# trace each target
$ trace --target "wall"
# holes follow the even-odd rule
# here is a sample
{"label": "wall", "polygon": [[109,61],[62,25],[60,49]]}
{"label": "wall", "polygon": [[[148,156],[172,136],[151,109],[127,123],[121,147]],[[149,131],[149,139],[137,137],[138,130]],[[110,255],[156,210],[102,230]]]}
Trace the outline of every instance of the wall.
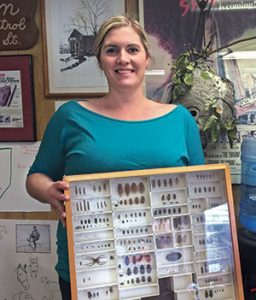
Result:
{"label": "wall", "polygon": [[[42,136],[48,121],[54,111],[54,99],[46,99],[44,95],[44,83],[42,74],[44,69],[43,66],[43,41],[42,37],[41,14],[41,4],[39,0],[36,15],[36,23],[39,29],[39,38],[37,44],[32,48],[27,50],[17,51],[1,51],[1,55],[14,55],[31,54],[33,58],[34,85],[36,118],[37,130],[37,139],[40,140]],[[0,218],[11,219],[54,219],[55,215],[52,213],[40,212],[36,213],[10,212],[5,212],[7,213],[0,212]]]}
{"label": "wall", "polygon": [[[44,0],[38,0],[37,12],[35,17],[37,26],[39,30],[39,37],[38,41],[34,47],[30,49],[26,50],[12,51],[1,51],[1,55],[14,55],[31,54],[33,59],[34,84],[35,104],[35,108],[37,132],[37,140],[40,140],[42,137],[47,124],[50,118],[54,111],[55,107],[55,101],[57,99],[45,97],[44,86],[44,77],[43,75],[46,70],[44,70],[43,42],[42,22],[41,18],[42,14],[42,4]],[[56,219],[54,212],[48,213],[50,212],[0,212],[0,218],[7,219]],[[137,0],[126,0],[126,11],[134,16],[137,16],[138,9],[138,5]]]}
{"label": "wall", "polygon": [[[37,130],[37,138],[39,141],[42,137],[46,126],[49,119],[54,112],[55,98],[46,98],[44,94],[44,79],[43,72],[45,72],[44,68],[43,45],[43,38],[41,20],[41,9],[42,5],[41,1],[38,1],[38,5],[36,15],[36,22],[39,29],[39,39],[36,45],[32,48],[27,50],[19,51],[1,51],[1,55],[11,55],[32,54],[33,58],[34,83],[35,103]],[[54,212],[49,213],[49,212],[6,212],[0,212],[0,218],[9,219],[56,219]],[[131,15],[136,15],[138,11],[138,7],[137,0],[126,0],[126,9]],[[235,185],[233,188],[235,203],[237,208],[239,197],[239,185]]]}

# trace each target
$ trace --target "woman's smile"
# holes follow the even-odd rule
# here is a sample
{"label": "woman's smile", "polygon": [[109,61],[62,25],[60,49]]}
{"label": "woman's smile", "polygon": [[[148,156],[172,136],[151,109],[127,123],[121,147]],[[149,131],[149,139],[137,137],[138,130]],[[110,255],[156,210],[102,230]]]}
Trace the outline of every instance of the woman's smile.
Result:
{"label": "woman's smile", "polygon": [[130,88],[140,86],[144,78],[145,70],[148,64],[149,59],[147,56],[146,52],[138,34],[137,34],[133,28],[129,27],[120,27],[122,28],[113,29],[108,33],[104,40],[100,56],[100,65],[105,74],[107,78],[109,83],[110,89],[115,88],[126,87]]}

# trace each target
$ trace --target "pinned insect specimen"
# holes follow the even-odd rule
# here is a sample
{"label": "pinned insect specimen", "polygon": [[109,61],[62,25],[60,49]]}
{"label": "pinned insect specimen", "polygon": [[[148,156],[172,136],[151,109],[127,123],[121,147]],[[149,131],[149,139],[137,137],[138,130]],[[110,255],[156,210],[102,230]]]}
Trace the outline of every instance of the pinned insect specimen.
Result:
{"label": "pinned insect specimen", "polygon": [[123,195],[123,189],[122,184],[119,183],[117,186],[117,190],[120,197],[121,196]]}
{"label": "pinned insect specimen", "polygon": [[143,274],[145,273],[145,266],[144,265],[140,265],[140,273]]}
{"label": "pinned insect specimen", "polygon": [[148,263],[146,267],[147,273],[151,273],[152,269],[151,265],[149,264]]}
{"label": "pinned insect specimen", "polygon": [[171,262],[179,260],[182,256],[183,255],[179,252],[177,252],[173,251],[175,252],[170,252],[170,253],[166,255],[166,260]]}
{"label": "pinned insect specimen", "polygon": [[129,256],[126,256],[124,261],[125,263],[125,265],[129,265],[130,261]]}
{"label": "pinned insect specimen", "polygon": [[130,194],[130,186],[127,182],[124,187],[125,193],[127,196]]}
{"label": "pinned insect specimen", "polygon": [[139,191],[140,193],[144,193],[145,191],[145,187],[142,181],[141,183],[140,181],[139,186]]}
{"label": "pinned insect specimen", "polygon": [[128,267],[127,271],[127,275],[130,276],[132,273],[131,268]]}
{"label": "pinned insect specimen", "polygon": [[156,188],[155,187],[156,184],[154,178],[151,183],[152,184],[152,188]]}
{"label": "pinned insect specimen", "polygon": [[132,193],[136,193],[137,191],[137,187],[136,183],[133,182],[131,185],[131,189]]}
{"label": "pinned insect specimen", "polygon": [[85,265],[89,267],[95,265],[95,264],[102,265],[106,264],[107,262],[107,257],[104,255],[100,255],[96,257],[91,256],[87,256],[86,255],[85,260],[88,260],[89,262],[85,264]]}

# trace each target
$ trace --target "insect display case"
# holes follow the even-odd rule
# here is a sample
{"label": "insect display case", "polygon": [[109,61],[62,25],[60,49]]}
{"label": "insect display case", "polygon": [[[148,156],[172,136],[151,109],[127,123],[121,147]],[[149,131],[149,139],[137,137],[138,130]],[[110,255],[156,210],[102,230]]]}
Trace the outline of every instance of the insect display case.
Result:
{"label": "insect display case", "polygon": [[243,300],[243,294],[232,191],[229,167],[224,164],[154,169],[68,176],[63,179],[71,186],[66,192],[72,200],[66,203],[67,227],[72,300],[102,299],[107,300],[130,300],[134,299],[153,300],[188,300],[192,299],[203,300],[213,299],[230,300]]}

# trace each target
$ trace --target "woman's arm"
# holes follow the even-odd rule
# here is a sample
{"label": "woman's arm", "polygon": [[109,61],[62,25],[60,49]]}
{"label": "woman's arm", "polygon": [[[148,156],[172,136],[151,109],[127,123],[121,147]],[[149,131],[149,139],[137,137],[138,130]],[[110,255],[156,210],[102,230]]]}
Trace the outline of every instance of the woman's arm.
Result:
{"label": "woman's arm", "polygon": [[44,174],[40,173],[35,173],[29,175],[26,180],[26,188],[29,195],[34,198],[41,202],[50,204],[56,213],[60,221],[62,222],[63,226],[66,226],[66,216],[65,212],[64,201],[70,200],[68,196],[63,193],[69,188],[67,183],[63,181],[58,181],[54,182],[51,178]]}

